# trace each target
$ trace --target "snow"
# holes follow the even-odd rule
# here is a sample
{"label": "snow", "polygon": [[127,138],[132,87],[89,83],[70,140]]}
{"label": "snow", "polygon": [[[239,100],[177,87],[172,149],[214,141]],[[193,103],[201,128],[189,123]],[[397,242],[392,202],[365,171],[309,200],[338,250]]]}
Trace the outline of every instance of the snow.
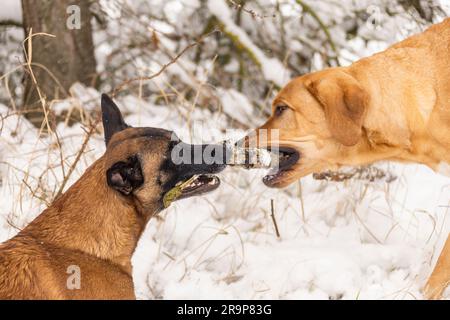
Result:
{"label": "snow", "polygon": [[254,108],[247,98],[239,92],[233,89],[226,89],[218,88],[217,93],[221,101],[223,111],[233,119],[245,123],[256,125],[255,121]]}
{"label": "snow", "polygon": [[448,15],[450,15],[450,0],[439,0],[440,3],[447,14]]}
{"label": "snow", "polygon": [[[419,165],[404,165],[388,163],[378,165],[398,175],[397,179],[392,183],[351,180],[345,183],[326,183],[307,177],[285,190],[267,189],[260,181],[265,171],[227,170],[221,174],[222,184],[220,189],[208,195],[176,202],[161,214],[161,219],[153,219],[148,225],[133,256],[134,276],[137,296],[142,299],[253,299],[257,298],[292,299],[421,299],[420,289],[429,273],[450,228],[449,209],[450,179]],[[33,196],[22,180],[41,197],[51,194],[59,185],[62,175],[59,150],[51,147],[54,142],[51,137],[38,139],[38,132],[24,119],[14,115],[8,116],[8,108],[0,105],[0,112],[3,118],[0,140],[0,198],[5,200],[0,204],[0,241],[6,240],[18,231],[12,225],[22,228],[45,208],[45,203]],[[190,131],[181,115],[177,116],[165,107],[157,106],[131,95],[117,100],[130,124],[162,127],[174,130],[189,142]],[[67,170],[83,140],[84,131],[78,124],[70,128],[62,124],[57,127]],[[208,119],[197,139],[211,135],[217,140],[227,124],[223,117],[214,116],[207,110],[193,109],[192,120]],[[91,140],[70,182],[74,182],[92,162],[102,154],[104,148],[102,136],[97,133]],[[275,200],[275,215],[282,238],[277,238],[270,215],[270,198]],[[83,89],[78,85],[75,91],[84,99],[100,94],[93,89]],[[76,96],[63,102],[66,107],[82,105]],[[302,197],[299,196],[299,182],[302,188]]]}
{"label": "snow", "polygon": [[19,0],[2,0],[0,14],[0,21],[9,20],[11,20],[17,22],[22,22],[22,10],[21,1]]}

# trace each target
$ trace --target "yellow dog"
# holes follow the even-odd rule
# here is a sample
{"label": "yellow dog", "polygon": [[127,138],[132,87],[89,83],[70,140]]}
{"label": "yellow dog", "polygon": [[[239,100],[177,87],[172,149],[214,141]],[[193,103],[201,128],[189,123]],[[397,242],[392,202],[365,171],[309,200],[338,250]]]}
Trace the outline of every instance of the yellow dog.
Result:
{"label": "yellow dog", "polygon": [[[382,52],[360,60],[347,67],[332,68],[304,75],[289,82],[273,100],[273,114],[260,129],[267,129],[267,140],[260,141],[258,133],[247,141],[265,148],[277,143],[283,156],[278,171],[265,177],[263,182],[270,187],[284,187],[306,175],[328,169],[336,169],[344,165],[365,165],[381,160],[387,160],[422,163],[443,174],[450,174],[450,17],[440,23],[423,32],[394,45]],[[425,292],[428,298],[439,298],[450,280],[450,239],[448,239],[435,269],[427,284]],[[270,140],[272,128],[279,130],[277,141]]]}

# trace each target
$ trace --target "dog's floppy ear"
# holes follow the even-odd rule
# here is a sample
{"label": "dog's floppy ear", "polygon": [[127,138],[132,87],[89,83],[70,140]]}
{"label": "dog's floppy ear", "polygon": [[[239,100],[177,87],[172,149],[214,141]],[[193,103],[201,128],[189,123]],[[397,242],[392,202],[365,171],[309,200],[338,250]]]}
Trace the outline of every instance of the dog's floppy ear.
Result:
{"label": "dog's floppy ear", "polygon": [[311,81],[306,84],[308,91],[317,99],[324,109],[327,124],[332,135],[342,144],[346,146],[352,146],[359,142],[362,132],[362,126],[368,102],[368,95],[355,78],[343,72],[332,77],[328,77]]}
{"label": "dog's floppy ear", "polygon": [[102,119],[104,130],[105,142],[107,146],[109,142],[114,133],[118,132],[125,129],[129,127],[124,121],[121,112],[117,106],[108,95],[102,93],[101,101]]}
{"label": "dog's floppy ear", "polygon": [[125,161],[121,161],[114,164],[112,167],[107,170],[107,182],[109,186],[123,194],[128,195],[132,193],[135,189],[139,187],[143,184],[144,180],[141,167],[140,162],[137,156],[132,156]]}

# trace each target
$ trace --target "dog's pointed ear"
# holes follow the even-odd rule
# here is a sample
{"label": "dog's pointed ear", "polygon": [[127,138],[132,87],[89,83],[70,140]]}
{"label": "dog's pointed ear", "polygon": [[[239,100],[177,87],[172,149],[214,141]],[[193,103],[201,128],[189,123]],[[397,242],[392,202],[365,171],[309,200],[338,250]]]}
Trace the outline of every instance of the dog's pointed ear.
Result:
{"label": "dog's pointed ear", "polygon": [[343,72],[333,75],[335,76],[314,80],[306,83],[306,87],[311,94],[316,98],[323,107],[328,127],[332,135],[342,144],[346,146],[352,146],[358,143],[362,134],[362,127],[368,104],[369,98],[367,93],[354,77]]}
{"label": "dog's pointed ear", "polygon": [[103,123],[105,142],[107,146],[109,142],[114,133],[121,131],[129,127],[124,121],[121,113],[118,107],[108,95],[102,94],[101,100],[102,120]]}
{"label": "dog's pointed ear", "polygon": [[124,161],[119,162],[115,163],[112,167],[107,170],[107,182],[109,186],[118,191],[124,195],[130,195],[132,192],[143,184],[144,180],[141,167],[140,162],[137,156],[133,156]]}

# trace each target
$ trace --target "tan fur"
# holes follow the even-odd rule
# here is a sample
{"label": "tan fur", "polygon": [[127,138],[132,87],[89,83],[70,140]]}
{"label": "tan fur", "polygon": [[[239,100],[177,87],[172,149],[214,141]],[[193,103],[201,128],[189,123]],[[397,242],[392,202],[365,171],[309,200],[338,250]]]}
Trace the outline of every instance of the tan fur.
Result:
{"label": "tan fur", "polygon": [[[139,238],[148,220],[161,209],[161,190],[156,180],[159,175],[155,172],[161,166],[162,156],[166,152],[168,139],[155,140],[149,145],[148,138],[136,134],[140,129],[131,128],[114,135],[104,156],[95,162],[77,182],[15,237],[0,245],[0,299],[134,299],[131,259]],[[124,197],[108,186],[105,173],[109,166],[139,151],[142,158],[143,170],[146,177],[144,185],[140,187],[132,198]],[[81,271],[81,290],[71,290],[67,288],[68,268],[71,264],[78,266]]]}
{"label": "tan fur", "polygon": [[[381,160],[387,160],[422,163],[436,170],[444,168],[443,163],[450,163],[450,17],[446,20],[431,27],[423,33],[413,36],[373,56],[362,59],[347,67],[332,68],[298,77],[287,84],[280,92],[273,102],[273,109],[282,104],[290,108],[278,116],[274,113],[261,128],[266,129],[279,129],[279,141],[259,141],[260,146],[275,144],[296,148],[301,154],[299,162],[286,172],[274,183],[273,187],[283,187],[308,174],[328,169],[335,169],[345,165],[365,165]],[[443,253],[427,287],[433,298],[439,297],[450,278],[450,245],[448,240]]]}

